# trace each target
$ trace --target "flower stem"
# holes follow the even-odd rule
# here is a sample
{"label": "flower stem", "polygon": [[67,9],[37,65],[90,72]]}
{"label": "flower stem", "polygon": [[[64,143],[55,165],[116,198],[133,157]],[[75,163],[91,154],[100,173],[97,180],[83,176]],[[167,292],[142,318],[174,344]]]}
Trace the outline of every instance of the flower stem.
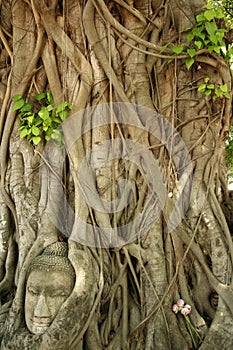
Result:
{"label": "flower stem", "polygon": [[196,335],[200,342],[201,340],[202,342],[202,338],[197,330],[192,324],[188,316],[186,315],[184,315],[186,321],[187,327],[191,337],[193,343],[195,348],[197,348],[198,343],[197,345],[195,338]]}

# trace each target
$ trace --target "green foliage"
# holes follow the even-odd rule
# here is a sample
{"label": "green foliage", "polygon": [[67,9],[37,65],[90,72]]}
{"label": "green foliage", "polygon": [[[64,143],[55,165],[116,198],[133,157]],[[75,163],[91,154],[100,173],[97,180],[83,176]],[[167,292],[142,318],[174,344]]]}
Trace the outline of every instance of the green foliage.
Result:
{"label": "green foliage", "polygon": [[172,50],[176,55],[177,53],[177,55],[182,53],[183,51],[183,49],[184,45],[182,44],[183,45],[175,46],[173,47]]}
{"label": "green foliage", "polygon": [[220,9],[224,14],[224,19],[226,23],[229,28],[233,28],[233,2],[230,0],[209,0],[208,3],[208,7],[211,8]]}
{"label": "green foliage", "polygon": [[15,101],[13,108],[14,111],[17,111],[20,119],[19,130],[21,138],[25,138],[34,145],[38,145],[42,138],[45,138],[46,142],[52,139],[56,145],[61,146],[63,142],[63,138],[61,130],[61,125],[64,120],[68,117],[68,113],[72,108],[71,104],[67,102],[60,103],[55,108],[53,97],[50,91],[37,94],[35,99],[41,103],[40,109],[34,112],[32,104],[26,102],[20,94],[18,94],[12,97],[12,100]]}
{"label": "green foliage", "polygon": [[172,49],[175,55],[184,54],[188,55],[190,58],[185,59],[185,63],[188,70],[192,66],[195,61],[195,56],[198,51],[202,49],[207,48],[210,53],[214,52],[215,53],[224,57],[225,60],[229,62],[230,66],[232,64],[233,50],[233,45],[226,46],[224,40],[224,36],[227,30],[222,28],[218,28],[218,21],[224,18],[224,13],[221,7],[214,7],[210,4],[206,4],[206,10],[196,16],[196,26],[187,29],[187,44],[190,48],[186,50],[184,49],[184,45],[173,46]]}
{"label": "green foliage", "polygon": [[210,78],[206,77],[203,83],[198,87],[198,91],[204,93],[206,96],[213,95],[213,99],[226,97],[224,98],[230,98],[230,94],[229,94],[227,85],[226,84],[222,85],[217,85],[209,82]]}

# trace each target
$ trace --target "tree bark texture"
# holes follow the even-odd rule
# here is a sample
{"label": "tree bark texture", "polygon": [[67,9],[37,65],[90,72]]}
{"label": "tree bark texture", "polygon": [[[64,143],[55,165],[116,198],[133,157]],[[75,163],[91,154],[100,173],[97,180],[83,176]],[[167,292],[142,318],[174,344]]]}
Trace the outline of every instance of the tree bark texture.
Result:
{"label": "tree bark texture", "polygon": [[[205,49],[195,55],[195,62],[188,71],[183,55],[175,56],[171,48],[186,41],[186,28],[195,26],[195,17],[202,11],[206,1],[160,0],[87,0],[83,1],[73,0],[1,0],[0,5],[0,101],[1,107],[0,126],[1,148],[0,237],[0,319],[1,349],[141,349],[178,350],[183,349],[220,350],[233,348],[233,288],[232,273],[233,247],[228,214],[233,208],[227,187],[225,159],[225,143],[232,116],[232,99],[223,97],[215,100],[197,90],[207,76],[214,85],[227,85],[228,91],[232,92],[232,74],[228,65],[222,57]],[[26,328],[24,314],[25,281],[28,267],[33,258],[41,253],[44,248],[58,240],[68,241],[69,258],[76,272],[75,288],[44,335],[33,335]],[[35,107],[39,108],[34,95],[51,90],[56,105],[67,100],[73,106],[67,121],[75,114],[80,118],[73,121],[80,125],[79,138],[75,136],[76,126],[67,133],[64,126],[65,141],[71,144],[67,153],[50,142],[49,146],[43,139],[36,147],[19,137],[19,117],[13,109],[12,95],[20,94]],[[123,150],[125,140],[132,140],[142,145],[159,167],[150,170],[157,183],[162,178],[166,191],[160,215],[152,222],[151,212],[157,211],[164,196],[159,194],[149,203],[149,186],[146,180],[147,172],[141,160],[137,165],[129,159],[109,158],[110,148],[96,154],[90,151],[108,140],[117,140]],[[81,233],[78,218],[101,232],[102,228],[114,229],[126,225],[139,215],[141,226],[149,227],[145,234],[129,241],[122,235],[115,246],[104,245],[105,237],[93,236],[97,243],[91,246],[71,238]],[[98,159],[111,159],[87,175],[87,183],[93,185],[102,202],[114,204],[119,193],[129,197],[127,207],[109,211],[92,207],[83,193],[78,174],[83,159],[89,155],[93,165]],[[116,121],[96,127],[96,113],[84,114],[92,108],[107,105],[114,116],[114,104],[119,102],[128,106],[136,123],[132,125]],[[193,307],[189,319],[199,336],[191,332],[183,315],[173,313],[172,306],[180,298]],[[122,190],[118,182],[128,180],[131,184],[131,191]],[[179,223],[169,229],[171,221]],[[177,131],[172,136],[170,126]],[[191,186],[186,185],[191,177]],[[188,170],[182,169],[184,163]]]}

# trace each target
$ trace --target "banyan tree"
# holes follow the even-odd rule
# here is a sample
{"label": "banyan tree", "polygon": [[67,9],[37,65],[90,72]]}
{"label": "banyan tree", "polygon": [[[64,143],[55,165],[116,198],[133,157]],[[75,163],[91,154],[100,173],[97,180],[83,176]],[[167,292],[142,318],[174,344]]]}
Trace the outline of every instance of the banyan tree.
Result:
{"label": "banyan tree", "polygon": [[233,306],[232,264],[233,260],[232,227],[232,200],[228,190],[225,145],[231,123],[232,111],[232,73],[230,67],[232,33],[225,22],[222,10],[207,4],[206,0],[61,0],[0,0],[0,136],[1,140],[0,243],[0,321],[1,349],[106,349],[215,350],[232,349]]}

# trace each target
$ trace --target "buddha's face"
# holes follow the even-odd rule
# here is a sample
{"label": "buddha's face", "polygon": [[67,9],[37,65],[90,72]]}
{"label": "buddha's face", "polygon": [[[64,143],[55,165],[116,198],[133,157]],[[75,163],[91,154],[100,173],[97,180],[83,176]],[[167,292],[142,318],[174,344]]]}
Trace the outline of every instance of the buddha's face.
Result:
{"label": "buddha's face", "polygon": [[26,324],[30,332],[34,334],[43,334],[51,324],[61,306],[71,293],[73,286],[73,279],[69,274],[62,271],[44,271],[32,271],[29,276],[26,285],[25,308],[25,316]]}

